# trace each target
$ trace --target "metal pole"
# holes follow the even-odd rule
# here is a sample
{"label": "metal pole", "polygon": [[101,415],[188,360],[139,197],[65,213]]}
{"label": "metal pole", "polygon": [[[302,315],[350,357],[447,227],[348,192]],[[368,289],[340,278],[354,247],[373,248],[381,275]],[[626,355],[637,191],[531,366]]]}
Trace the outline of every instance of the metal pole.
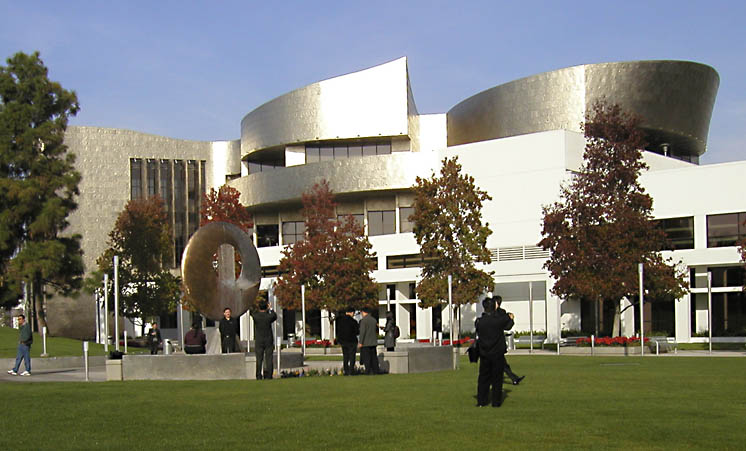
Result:
{"label": "metal pole", "polygon": [[557,307],[557,331],[558,335],[557,344],[557,355],[560,355],[561,335],[561,299],[558,298]]}
{"label": "metal pole", "polygon": [[707,274],[708,292],[708,334],[709,350],[709,354],[712,354],[712,274],[709,270]]}
{"label": "metal pole", "polygon": [[104,276],[104,316],[105,320],[104,331],[105,336],[104,339],[104,350],[107,355],[109,351],[108,346],[109,329],[108,314],[109,309],[108,302],[108,291],[109,277],[107,272]]}
{"label": "metal pole", "polygon": [[532,282],[529,282],[529,313],[530,319],[529,317],[530,335],[530,346],[529,353],[531,354],[533,351],[533,303],[532,286]]}
{"label": "metal pole", "polygon": [[639,296],[640,300],[639,304],[640,314],[640,334],[641,352],[641,356],[645,355],[644,354],[644,298],[643,279],[644,271],[643,267],[643,263],[638,263],[639,287]]}
{"label": "metal pole", "polygon": [[305,359],[306,344],[305,335],[306,332],[305,327],[306,322],[305,313],[305,287],[303,284],[301,287],[301,292],[302,314],[302,335],[301,339],[302,351],[302,355]]}
{"label": "metal pole", "polygon": [[85,382],[89,381],[89,361],[88,356],[89,350],[88,341],[83,341],[83,355],[85,375]]}
{"label": "metal pole", "polygon": [[[181,348],[183,351],[184,347],[183,341],[185,335],[184,330],[183,317],[183,313],[182,298],[180,297],[179,303],[177,308],[178,316],[177,314],[178,322],[178,331],[179,335],[178,339],[181,343]],[[183,292],[182,295],[183,297]]]}
{"label": "metal pole", "polygon": [[124,346],[124,352],[126,355],[127,351],[127,332],[126,328],[123,332],[123,334],[124,340],[123,338]]}
{"label": "metal pole", "polygon": [[114,308],[115,310],[114,314],[115,318],[115,347],[116,351],[120,351],[119,336],[119,325],[118,321],[119,299],[119,285],[118,274],[119,258],[116,254],[114,257],[114,298],[115,304]]}
{"label": "metal pole", "polygon": [[45,325],[42,329],[43,345],[43,352],[40,357],[46,357],[48,356],[47,349],[47,328]]}
{"label": "metal pole", "polygon": [[282,337],[276,337],[277,360],[277,374],[279,378],[281,375],[281,353]]}
{"label": "metal pole", "polygon": [[454,325],[454,321],[452,295],[452,275],[448,275],[448,291],[449,313],[450,335],[450,340],[451,346],[454,346],[454,332],[455,330]]}

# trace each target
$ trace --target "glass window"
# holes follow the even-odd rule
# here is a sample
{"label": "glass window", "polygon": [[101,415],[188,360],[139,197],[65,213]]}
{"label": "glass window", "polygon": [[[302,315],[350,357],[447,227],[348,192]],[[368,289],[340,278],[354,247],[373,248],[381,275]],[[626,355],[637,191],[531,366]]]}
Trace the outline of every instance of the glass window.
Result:
{"label": "glass window", "polygon": [[334,159],[344,159],[348,158],[348,153],[347,146],[339,146],[339,145],[334,147],[333,156],[334,154]]}
{"label": "glass window", "polygon": [[410,221],[410,216],[414,214],[414,207],[399,207],[400,217],[400,233],[413,232],[414,223]]}
{"label": "glass window", "polygon": [[148,191],[148,198],[155,197],[158,192],[157,183],[158,179],[157,168],[157,161],[151,159],[147,161],[147,169]]}
{"label": "glass window", "polygon": [[669,218],[656,221],[657,226],[663,228],[668,242],[666,247],[662,250],[694,249],[694,224],[693,217],[682,217],[680,218]]}
{"label": "glass window", "polygon": [[304,221],[292,221],[288,222],[283,222],[282,225],[283,245],[289,245],[299,241],[303,241],[305,234],[305,225]]}
{"label": "glass window", "polygon": [[746,221],[746,211],[739,213],[735,213],[715,215],[707,215],[707,227],[708,247],[713,247],[736,246],[739,240],[746,238],[746,227],[743,222]]}
{"label": "glass window", "polygon": [[319,148],[317,147],[306,147],[306,163],[311,163],[318,162],[320,161],[319,152]]}
{"label": "glass window", "polygon": [[272,224],[268,225],[256,225],[257,243],[257,247],[266,247],[275,246],[279,245],[279,228],[277,224]]}
{"label": "glass window", "polygon": [[377,155],[391,154],[391,144],[392,143],[389,142],[385,143],[378,143],[377,146]]}
{"label": "glass window", "polygon": [[368,211],[368,228],[369,226],[368,234],[372,236],[396,233],[395,232],[395,210],[384,210],[382,211]]}
{"label": "glass window", "polygon": [[160,160],[160,181],[159,185],[160,191],[160,196],[164,201],[169,212],[171,208],[171,166],[169,160]]}
{"label": "glass window", "polygon": [[328,146],[325,146],[320,148],[320,161],[329,161],[334,159],[334,152],[332,147]]}
{"label": "glass window", "polygon": [[131,169],[131,200],[138,199],[142,198],[142,159],[130,159]]}
{"label": "glass window", "polygon": [[362,148],[362,155],[365,156],[375,156],[376,154],[376,145],[374,144],[364,144]]}
{"label": "glass window", "polygon": [[361,144],[351,144],[348,148],[348,154],[350,158],[363,156],[363,148]]}

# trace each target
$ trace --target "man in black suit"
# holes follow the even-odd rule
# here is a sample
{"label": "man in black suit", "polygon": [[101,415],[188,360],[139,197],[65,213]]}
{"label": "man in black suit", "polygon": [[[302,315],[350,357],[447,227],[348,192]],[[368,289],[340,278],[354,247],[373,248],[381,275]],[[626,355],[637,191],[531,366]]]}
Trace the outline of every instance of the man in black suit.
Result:
{"label": "man in black suit", "polygon": [[267,301],[263,300],[259,302],[259,311],[250,313],[254,321],[254,332],[256,363],[256,380],[272,379],[273,365],[272,359],[274,346],[274,338],[272,330],[272,324],[277,318],[277,314],[269,308]]}
{"label": "man in black suit", "polygon": [[[526,376],[518,376],[514,373],[513,373],[511,368],[506,359],[505,358],[504,365],[504,372],[510,379],[513,385],[518,385]],[[502,297],[498,295],[494,297],[496,304],[496,310],[505,314],[508,314],[505,310],[501,308]]]}
{"label": "man in black suit", "polygon": [[357,335],[359,334],[359,323],[353,317],[355,310],[351,308],[347,308],[343,314],[338,314],[335,325],[337,340],[341,347],[343,352],[343,369],[344,375],[350,375],[354,373],[356,350],[358,343]]}
{"label": "man in black suit", "polygon": [[221,338],[221,347],[222,353],[231,353],[237,351],[237,340],[239,332],[239,326],[238,319],[231,316],[232,313],[230,308],[226,307],[224,310],[224,318],[220,320],[219,326],[219,330]]}
{"label": "man in black suit", "polygon": [[476,324],[480,361],[478,381],[477,406],[487,406],[491,387],[493,407],[500,407],[502,403],[502,376],[504,369],[504,355],[507,349],[504,335],[504,331],[512,328],[514,324],[512,314],[506,314],[504,310],[497,312],[495,300],[489,297],[483,300],[484,313]]}

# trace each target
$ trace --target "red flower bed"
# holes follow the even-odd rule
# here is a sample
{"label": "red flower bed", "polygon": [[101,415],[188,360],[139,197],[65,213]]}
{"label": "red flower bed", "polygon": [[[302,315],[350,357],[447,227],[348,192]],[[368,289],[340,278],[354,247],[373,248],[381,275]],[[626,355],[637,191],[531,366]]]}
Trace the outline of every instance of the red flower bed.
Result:
{"label": "red flower bed", "polygon": [[[617,337],[596,337],[593,343],[597,346],[617,346],[640,345],[640,337],[631,337],[619,336]],[[575,343],[579,346],[591,346],[591,338],[578,338]],[[645,343],[649,342],[649,338],[644,338]]]}
{"label": "red flower bed", "polygon": [[[454,344],[456,346],[464,345],[464,344],[468,345],[472,343],[473,339],[467,336],[463,338],[455,341]],[[430,339],[419,339],[418,342],[421,343],[430,343],[433,341]],[[450,340],[448,339],[443,339],[442,342],[443,345],[450,345]]]}
{"label": "red flower bed", "polygon": [[[307,340],[305,341],[306,345],[306,347],[328,347],[332,346],[332,344],[330,340],[326,340],[310,339],[312,340]],[[297,340],[293,343],[297,346],[301,346],[301,340]]]}

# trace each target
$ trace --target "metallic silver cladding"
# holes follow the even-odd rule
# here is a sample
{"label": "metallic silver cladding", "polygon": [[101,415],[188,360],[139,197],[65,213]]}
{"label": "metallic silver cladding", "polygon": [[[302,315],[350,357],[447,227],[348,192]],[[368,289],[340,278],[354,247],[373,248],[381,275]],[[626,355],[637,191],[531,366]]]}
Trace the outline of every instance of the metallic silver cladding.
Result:
{"label": "metallic silver cladding", "polygon": [[318,82],[290,92],[267,102],[246,115],[241,122],[241,155],[243,159],[255,151],[302,142],[365,137],[409,135],[408,116],[408,99],[409,89],[406,57],[361,71]]}
{"label": "metallic silver cladding", "polygon": [[393,154],[336,160],[290,167],[268,172],[253,174],[232,181],[228,184],[241,192],[240,202],[254,209],[289,203],[298,203],[303,192],[322,180],[326,179],[334,192],[343,195],[351,195],[371,192],[410,189],[415,183],[417,176],[428,177],[440,167],[439,153],[431,152],[420,153],[402,152]]}
{"label": "metallic silver cladding", "polygon": [[[213,171],[214,143],[174,139],[127,130],[95,127],[69,126],[65,135],[65,143],[76,156],[75,167],[83,175],[79,185],[78,208],[69,218],[70,226],[65,230],[66,234],[78,233],[82,235],[81,245],[84,252],[83,258],[87,274],[95,269],[95,261],[107,247],[108,236],[118,215],[130,198],[130,158],[158,159],[206,160],[207,186],[214,186]],[[55,329],[52,334],[89,339],[95,331],[94,303],[92,296],[82,293],[77,299],[57,297],[47,305],[47,313]],[[234,167],[234,162],[220,161],[220,167]],[[230,153],[222,153],[226,159],[231,159]],[[218,148],[226,145],[218,143]]]}
{"label": "metallic silver cladding", "polygon": [[576,66],[536,75],[494,87],[460,102],[447,113],[448,142],[449,146],[557,129],[580,131],[580,125],[596,100],[604,99],[642,117],[642,125],[652,145],[667,143],[680,155],[700,156],[705,151],[709,125],[719,83],[719,76],[711,66],[685,61],[635,61]]}

